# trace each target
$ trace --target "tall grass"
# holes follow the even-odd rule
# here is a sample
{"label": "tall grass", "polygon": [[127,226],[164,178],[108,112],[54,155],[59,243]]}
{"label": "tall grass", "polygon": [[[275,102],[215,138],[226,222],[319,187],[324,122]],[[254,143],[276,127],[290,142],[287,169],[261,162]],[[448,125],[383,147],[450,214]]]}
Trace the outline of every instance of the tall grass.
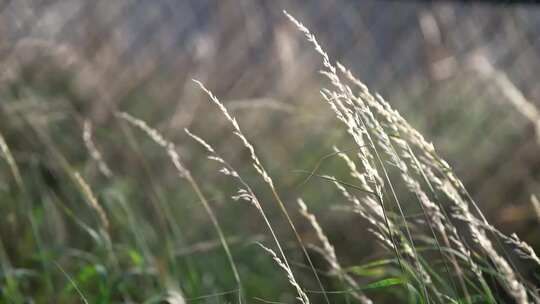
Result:
{"label": "tall grass", "polygon": [[[334,187],[347,211],[361,217],[357,225],[347,226],[347,233],[358,234],[376,239],[385,252],[370,260],[359,259],[350,266],[339,260],[340,253],[319,219],[327,214],[316,215],[302,198],[281,194],[280,181],[274,178],[256,146],[223,102],[199,81],[195,82],[224,117],[243,150],[247,150],[248,166],[256,175],[243,172],[207,140],[185,128],[185,134],[204,149],[204,154],[233,185],[235,192],[223,200],[246,202],[255,209],[256,221],[270,236],[260,241],[256,251],[245,254],[235,247],[224,223],[229,219],[219,213],[213,199],[207,193],[207,180],[195,176],[188,158],[184,158],[179,147],[150,124],[125,112],[115,113],[118,119],[143,132],[165,153],[176,174],[190,188],[190,194],[181,193],[201,204],[221,251],[215,255],[178,259],[177,246],[188,233],[178,227],[181,217],[174,205],[164,201],[163,189],[154,179],[151,166],[143,160],[141,165],[152,183],[142,189],[149,191],[150,203],[146,209],[130,205],[130,198],[117,189],[128,187],[109,164],[94,141],[92,124],[82,119],[82,137],[85,149],[95,163],[105,184],[119,184],[98,192],[55,146],[44,130],[27,121],[39,142],[59,167],[58,185],[40,185],[29,168],[21,169],[6,139],[0,133],[0,151],[17,190],[11,193],[13,202],[25,202],[25,211],[13,205],[18,214],[23,212],[32,227],[30,241],[25,235],[16,250],[31,257],[10,257],[5,241],[0,239],[1,303],[24,303],[28,300],[108,303],[119,302],[135,302],[142,298],[148,303],[182,303],[200,301],[214,302],[223,299],[229,302],[248,303],[256,301],[276,302],[280,298],[264,299],[255,293],[286,281],[299,303],[373,303],[384,301],[415,303],[540,303],[539,289],[519,266],[523,262],[540,270],[540,261],[534,249],[514,234],[509,236],[490,224],[461,181],[431,143],[380,95],[373,93],[343,65],[333,62],[309,29],[288,13],[284,12],[322,58],[322,74],[327,80],[327,87],[319,91],[356,148],[344,150],[334,147],[334,152],[320,159],[314,168],[298,171],[304,175],[302,185],[320,183]],[[91,246],[82,240],[81,250],[67,246],[56,248],[53,241],[44,240],[47,215],[62,218],[61,224],[83,231],[92,237]],[[333,176],[322,171],[321,164],[333,158],[340,160],[350,176]],[[252,256],[258,253],[275,269],[284,272],[283,280],[270,270],[250,271]],[[301,218],[294,216],[293,210],[298,212],[314,232],[314,241],[308,241],[299,225]],[[51,207],[36,213],[31,204],[38,198],[52,201]],[[79,210],[85,207],[71,203],[83,198],[92,215],[79,217]],[[129,146],[136,146],[137,134],[123,128]],[[213,259],[227,266],[226,271],[211,269]],[[147,220],[153,211],[159,224],[155,226]],[[25,187],[37,187],[38,195],[32,196]],[[145,192],[135,185],[126,192]],[[271,213],[273,207],[279,209],[280,219]],[[292,234],[295,243],[287,242],[286,233]],[[38,251],[36,255],[26,252],[27,246]],[[67,279],[67,283],[59,287],[59,278]],[[69,259],[77,259],[79,263],[69,264]],[[33,269],[27,274],[16,270]],[[58,208],[64,217],[54,214]],[[212,285],[213,290],[200,290]],[[23,227],[18,221],[12,226]]]}
{"label": "tall grass", "polygon": [[[357,177],[361,184],[361,188],[374,194],[365,199],[367,205],[373,206],[373,196],[380,204],[381,212],[375,212],[384,219],[386,230],[382,237],[387,239],[385,244],[393,250],[400,264],[401,270],[417,282],[424,301],[460,301],[459,294],[464,294],[466,303],[472,300],[468,288],[484,290],[484,300],[495,300],[473,255],[478,251],[483,263],[490,261],[498,282],[517,303],[528,303],[533,299],[538,300],[538,293],[514,268],[507,252],[501,247],[499,252],[488,236],[489,232],[498,231],[490,226],[480,210],[463,185],[446,162],[438,156],[432,144],[426,141],[421,134],[409,125],[405,119],[380,96],[371,94],[366,86],[353,76],[351,72],[339,64],[332,64],[327,54],[307,28],[285,11],[286,16],[291,20],[314,46],[315,50],[321,55],[324,68],[322,72],[331,82],[332,88],[321,90],[322,96],[329,104],[339,120],[343,122],[352,138],[357,144],[360,150],[357,156],[366,172],[354,171],[353,175]],[[418,237],[413,238],[410,226],[404,214],[402,204],[396,194],[394,183],[389,172],[392,168],[397,172],[398,178],[415,197],[424,214],[425,223],[430,233],[426,236],[431,239],[443,259],[449,259],[455,268],[461,291],[454,284],[452,290],[442,289],[433,278],[435,274],[432,267],[424,264],[415,244]],[[500,233],[496,233],[492,236],[512,244],[524,259],[538,260],[531,247],[527,249]],[[455,219],[465,223],[476,248],[466,245],[455,227]],[[396,220],[390,218],[385,201],[394,201],[399,215]],[[464,273],[457,261],[458,256],[463,258],[470,268],[471,274]],[[481,284],[482,288],[474,285],[467,287],[466,281],[469,274]],[[446,197],[451,205],[451,215],[444,211],[443,201]],[[443,249],[447,251],[458,249],[457,253],[443,254]],[[355,166],[352,160],[346,159],[353,171]],[[470,209],[470,205],[476,210],[476,216]],[[351,88],[346,82],[350,82],[356,89]],[[439,238],[443,238],[444,244],[439,243]],[[372,218],[366,214],[366,218],[373,222]],[[447,281],[455,279],[450,276]]]}

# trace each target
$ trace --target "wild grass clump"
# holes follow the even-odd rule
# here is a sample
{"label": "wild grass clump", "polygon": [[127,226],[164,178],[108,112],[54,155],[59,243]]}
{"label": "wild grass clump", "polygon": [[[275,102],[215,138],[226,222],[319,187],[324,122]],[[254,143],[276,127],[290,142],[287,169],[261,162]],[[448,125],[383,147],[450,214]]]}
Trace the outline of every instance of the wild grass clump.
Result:
{"label": "wild grass clump", "polygon": [[[92,243],[82,242],[80,248],[46,246],[53,242],[43,239],[44,215],[33,212],[32,184],[26,184],[32,175],[19,167],[7,140],[0,133],[0,151],[18,191],[13,201],[24,202],[30,211],[21,220],[33,227],[18,252],[23,252],[27,243],[35,244],[36,256],[18,262],[33,270],[32,275],[41,279],[27,279],[11,261],[5,243],[0,241],[0,256],[2,271],[1,303],[21,303],[34,297],[27,294],[32,286],[39,286],[40,299],[96,301],[101,303],[126,302],[143,299],[148,303],[179,303],[221,300],[240,303],[260,301],[274,303],[281,295],[268,299],[256,293],[261,290],[271,290],[282,281],[288,284],[295,300],[301,303],[374,303],[386,301],[406,303],[540,303],[540,294],[533,278],[522,272],[522,264],[540,270],[540,260],[534,249],[514,234],[508,236],[489,223],[461,181],[431,143],[378,94],[373,93],[344,66],[333,62],[310,31],[286,11],[285,15],[302,32],[322,59],[322,73],[328,82],[327,87],[320,90],[320,94],[342,125],[354,147],[344,150],[337,147],[310,170],[300,170],[302,185],[320,183],[333,188],[348,212],[360,216],[358,224],[348,226],[347,233],[375,239],[384,251],[376,257],[367,256],[350,263],[341,262],[339,251],[319,220],[327,214],[315,215],[304,199],[281,194],[279,180],[274,177],[256,146],[224,103],[199,81],[194,81],[223,115],[242,150],[247,151],[247,162],[254,175],[247,173],[212,144],[187,128],[184,134],[201,147],[206,158],[219,166],[218,171],[227,178],[225,201],[244,202],[243,209],[252,208],[256,225],[261,226],[268,236],[257,240],[257,249],[241,255],[223,222],[228,220],[217,211],[218,206],[208,194],[210,186],[205,178],[196,176],[189,158],[184,158],[177,145],[143,120],[125,112],[116,112],[130,148],[138,136],[131,129],[142,131],[164,153],[176,176],[174,187],[190,189],[165,202],[164,189],[151,177],[143,189],[120,178],[94,141],[92,124],[82,119],[82,139],[90,157],[97,165],[99,176],[115,186],[97,192],[55,147],[44,131],[28,123],[51,157],[59,163],[64,176],[52,176],[60,181],[53,189],[37,193],[63,213],[70,221],[62,224],[91,235]],[[192,250],[220,247],[218,254],[183,257],[178,248],[189,235],[189,227],[180,228],[182,213],[174,212],[178,197],[191,199],[200,204],[209,223],[208,234],[218,238],[214,243],[195,244]],[[351,177],[323,173],[320,164],[332,158],[338,159]],[[129,205],[133,197],[124,193],[150,192],[147,207]],[[299,226],[297,211],[309,225],[315,237],[308,241]],[[271,269],[282,271],[283,279],[251,260],[265,253],[263,260],[271,263]],[[75,214],[84,206],[65,203],[83,199],[92,216],[80,218]],[[60,293],[76,293],[77,297],[54,296],[60,278],[67,280]],[[151,173],[152,166],[142,160],[144,169]],[[208,265],[228,265],[217,270]],[[286,232],[292,235],[294,242],[287,241]],[[279,217],[272,213],[272,208],[279,210]],[[151,213],[156,223],[148,221]]]}
{"label": "wild grass clump", "polygon": [[[351,188],[360,190],[363,194],[359,199],[348,192],[344,184],[331,177],[324,178],[334,180],[347,199],[353,201],[360,214],[378,229],[377,236],[388,249],[393,251],[400,269],[408,284],[414,288],[425,302],[463,302],[477,301],[497,302],[497,293],[484,277],[488,272],[516,303],[527,303],[538,300],[538,292],[533,285],[520,275],[512,264],[511,257],[500,242],[510,243],[521,258],[532,260],[538,265],[537,257],[531,247],[501,233],[489,224],[478,207],[461,182],[453,172],[449,164],[437,154],[433,146],[379,95],[371,93],[366,86],[341,64],[332,64],[327,54],[307,28],[285,11],[286,16],[292,21],[313,45],[322,58],[324,69],[320,72],[329,79],[332,87],[322,90],[321,94],[344,125],[359,149],[357,156],[363,170],[358,171],[354,160],[343,156],[359,184]],[[404,212],[404,205],[395,190],[397,183],[402,183],[414,195],[416,203],[422,211],[424,227],[419,227],[407,219]],[[446,278],[432,264],[426,263],[418,248],[427,241],[439,252]],[[467,225],[468,235],[458,232],[457,223]],[[467,238],[474,244],[468,245]]]}

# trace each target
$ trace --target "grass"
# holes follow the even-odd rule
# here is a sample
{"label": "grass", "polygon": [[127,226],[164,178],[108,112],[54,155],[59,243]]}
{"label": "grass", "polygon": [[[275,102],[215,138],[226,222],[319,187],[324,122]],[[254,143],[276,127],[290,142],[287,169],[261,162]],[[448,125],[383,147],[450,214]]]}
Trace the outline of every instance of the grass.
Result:
{"label": "grass", "polygon": [[[95,143],[96,134],[91,122],[72,109],[66,111],[81,128],[41,124],[22,113],[6,118],[0,141],[2,164],[1,212],[6,215],[0,223],[1,303],[52,302],[116,303],[121,302],[151,303],[220,302],[243,303],[261,302],[276,303],[374,303],[391,302],[422,303],[539,303],[540,299],[538,288],[540,261],[533,248],[513,234],[508,236],[490,224],[459,178],[430,142],[380,96],[373,93],[345,67],[332,61],[311,32],[285,11],[285,15],[301,31],[321,57],[327,86],[319,92],[348,135],[348,147],[317,158],[313,168],[293,172],[300,177],[295,189],[316,185],[317,191],[307,195],[333,199],[326,204],[341,207],[341,212],[354,218],[353,225],[347,225],[345,234],[360,234],[359,244],[345,244],[347,249],[376,242],[377,249],[344,264],[340,259],[341,252],[318,219],[329,214],[316,214],[298,191],[289,191],[281,180],[276,178],[263,146],[255,145],[224,103],[200,82],[194,81],[226,120],[233,137],[227,137],[225,148],[235,146],[244,157],[229,160],[230,155],[187,128],[184,135],[201,149],[193,148],[198,159],[146,122],[126,112],[116,112],[113,156],[105,157],[110,147]],[[63,138],[72,133],[80,138],[82,145],[59,145]],[[79,164],[80,155],[87,155],[97,170],[91,171]],[[39,93],[24,90],[17,95],[30,99],[44,98]],[[215,174],[201,175],[194,169],[217,170],[224,178]],[[523,272],[523,264],[535,270],[531,273]],[[331,186],[335,195],[326,196]],[[333,164],[336,170],[327,170],[328,164]],[[3,130],[24,130],[11,133]]]}

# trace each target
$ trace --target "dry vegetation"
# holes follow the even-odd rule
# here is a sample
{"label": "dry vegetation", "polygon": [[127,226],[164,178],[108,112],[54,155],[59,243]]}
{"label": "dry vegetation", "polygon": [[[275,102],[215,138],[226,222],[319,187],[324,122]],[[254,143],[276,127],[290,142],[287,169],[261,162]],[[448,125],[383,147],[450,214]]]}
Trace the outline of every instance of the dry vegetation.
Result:
{"label": "dry vegetation", "polygon": [[[142,171],[148,174],[145,180],[133,181],[108,162],[101,149],[107,149],[94,141],[94,130],[91,122],[81,117],[81,148],[92,160],[100,176],[94,187],[58,150],[48,134],[37,122],[18,117],[41,146],[43,159],[54,159],[56,168],[46,168],[18,165],[21,158],[10,149],[10,142],[0,135],[0,146],[6,169],[12,178],[4,199],[20,206],[11,206],[13,214],[2,220],[3,236],[20,233],[20,237],[8,237],[15,245],[0,243],[1,278],[0,303],[55,302],[115,303],[119,302],[172,303],[201,302],[215,303],[298,302],[305,303],[540,303],[539,279],[540,261],[534,249],[514,234],[506,235],[488,221],[459,178],[430,142],[381,96],[372,92],[343,65],[333,62],[311,32],[293,17],[285,14],[320,54],[327,87],[320,90],[320,95],[342,124],[341,130],[349,135],[347,148],[334,147],[334,152],[318,159],[317,166],[292,173],[301,177],[300,186],[318,185],[322,196],[330,185],[340,194],[327,204],[341,206],[345,213],[357,215],[344,233],[360,235],[360,242],[377,242],[377,249],[345,264],[319,219],[328,215],[311,211],[310,200],[281,192],[284,183],[273,176],[270,157],[262,157],[265,147],[254,143],[224,103],[199,81],[192,82],[208,95],[209,100],[225,118],[234,137],[227,137],[227,146],[240,145],[246,158],[231,160],[208,140],[185,128],[185,135],[194,145],[178,146],[150,124],[126,112],[116,112],[116,125],[125,136],[119,150],[134,149]],[[177,240],[193,239],[189,229],[194,221],[206,222],[203,234],[215,236],[216,242],[199,242],[185,250],[195,255],[178,253]],[[143,154],[145,133],[168,159],[167,165],[156,166],[150,159],[160,156]],[[514,94],[507,81],[495,74],[497,83],[518,108],[524,105],[523,98]],[[204,214],[179,212],[178,205],[190,201],[201,204]],[[238,217],[250,217],[251,227],[239,227],[244,234],[236,237],[228,232],[230,226],[245,224]],[[157,176],[168,174],[166,167],[175,169],[176,182],[160,186]],[[226,179],[208,178],[198,172],[208,169],[209,160]],[[196,162],[184,157],[186,146],[205,155],[206,161]],[[147,205],[137,207],[130,203],[143,191],[150,192]],[[321,167],[330,161],[344,169],[326,175]],[[538,111],[530,109],[522,114],[531,119],[537,119]],[[38,201],[46,206],[39,213],[29,212]],[[69,229],[76,230],[85,237],[70,240]],[[225,214],[223,205],[232,205],[235,201],[242,202]],[[253,227],[265,235],[254,239]],[[309,238],[305,222],[309,223],[314,237]]]}

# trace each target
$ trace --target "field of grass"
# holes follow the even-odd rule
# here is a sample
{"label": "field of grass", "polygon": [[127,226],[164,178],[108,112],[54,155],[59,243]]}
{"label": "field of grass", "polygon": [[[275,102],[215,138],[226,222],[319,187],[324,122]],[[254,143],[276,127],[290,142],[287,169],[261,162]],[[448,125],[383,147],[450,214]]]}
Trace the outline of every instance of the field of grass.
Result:
{"label": "field of grass", "polygon": [[[351,71],[331,59],[305,26],[285,12],[321,58],[326,87],[320,89],[318,98],[337,119],[320,130],[316,125],[284,131],[305,142],[301,151],[290,157],[298,162],[287,168],[276,160],[273,153],[288,153],[287,146],[265,145],[265,138],[256,138],[257,123],[247,126],[203,83],[195,80],[190,84],[204,93],[213,113],[193,118],[201,122],[196,129],[186,129],[180,134],[166,134],[159,129],[159,123],[140,119],[151,105],[127,110],[110,109],[113,120],[107,127],[97,127],[83,114],[85,103],[64,103],[70,91],[69,80],[60,79],[57,86],[43,88],[16,83],[1,92],[0,123],[0,303],[428,303],[540,303],[540,259],[533,248],[514,234],[506,234],[489,222],[456,173],[434,146],[382,97],[368,89]],[[454,145],[450,142],[443,145],[450,150]],[[317,125],[317,114],[310,121]]]}

